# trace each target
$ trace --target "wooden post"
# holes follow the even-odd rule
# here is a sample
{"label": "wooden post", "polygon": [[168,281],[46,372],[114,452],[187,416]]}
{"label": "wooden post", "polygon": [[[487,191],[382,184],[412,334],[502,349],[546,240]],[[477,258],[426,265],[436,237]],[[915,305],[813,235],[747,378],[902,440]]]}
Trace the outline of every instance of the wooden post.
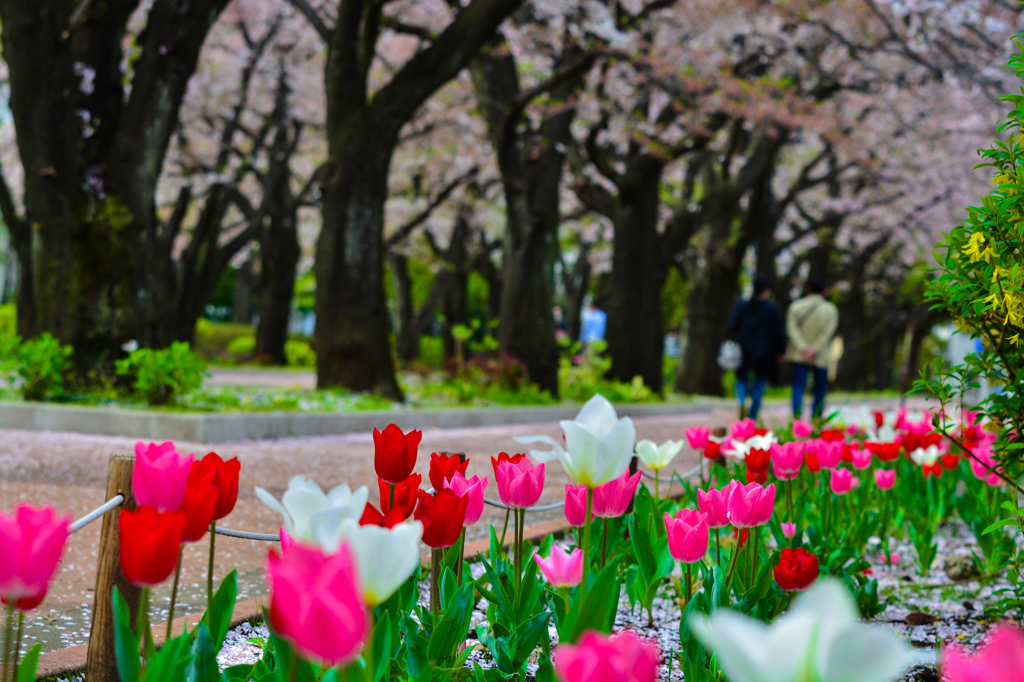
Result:
{"label": "wooden post", "polygon": [[140,589],[129,582],[121,572],[119,550],[119,518],[122,509],[136,509],[132,488],[133,456],[114,454],[109,463],[106,497],[107,501],[118,494],[126,496],[122,506],[106,514],[103,519],[94,597],[94,601],[85,675],[86,682],[119,682],[116,662],[114,632],[114,614],[112,601],[113,587],[117,588],[129,607],[132,623],[136,622],[140,598]]}

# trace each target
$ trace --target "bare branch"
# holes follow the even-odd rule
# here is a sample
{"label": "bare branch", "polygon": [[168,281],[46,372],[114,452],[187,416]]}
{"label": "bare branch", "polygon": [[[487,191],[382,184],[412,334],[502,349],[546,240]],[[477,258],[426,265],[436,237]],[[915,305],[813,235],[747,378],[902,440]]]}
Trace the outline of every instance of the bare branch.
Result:
{"label": "bare branch", "polygon": [[404,240],[418,227],[425,222],[440,205],[446,201],[456,188],[477,175],[479,171],[478,167],[474,167],[454,180],[441,190],[430,202],[426,208],[399,228],[386,240],[385,245],[389,250]]}
{"label": "bare branch", "polygon": [[331,38],[332,30],[314,9],[309,4],[306,0],[288,0],[297,10],[303,14],[324,41],[329,43]]}

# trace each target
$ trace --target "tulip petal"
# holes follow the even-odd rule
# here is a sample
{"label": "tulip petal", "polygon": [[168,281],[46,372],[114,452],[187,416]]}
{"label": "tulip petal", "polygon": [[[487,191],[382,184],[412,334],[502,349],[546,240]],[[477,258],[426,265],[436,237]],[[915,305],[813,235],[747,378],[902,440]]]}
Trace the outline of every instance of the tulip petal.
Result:
{"label": "tulip petal", "polygon": [[821,679],[827,682],[872,682],[894,679],[914,664],[914,652],[909,646],[886,631],[855,624],[838,633],[831,647],[819,647],[819,658],[817,668]]}
{"label": "tulip petal", "polygon": [[289,513],[281,503],[272,495],[268,491],[261,487],[255,485],[255,491],[259,500],[266,506],[282,515],[284,527],[289,534],[294,534],[294,524]]}
{"label": "tulip petal", "polygon": [[599,394],[595,394],[582,408],[575,418],[575,422],[587,428],[599,439],[605,437],[611,430],[618,419],[614,406],[606,398]]}
{"label": "tulip petal", "polygon": [[560,444],[554,439],[549,436],[543,435],[532,435],[534,436],[514,437],[513,440],[524,444],[538,442],[551,445],[553,449],[549,451],[545,450],[530,450],[529,453],[532,458],[539,462],[545,463],[556,459],[564,461],[566,453]]}

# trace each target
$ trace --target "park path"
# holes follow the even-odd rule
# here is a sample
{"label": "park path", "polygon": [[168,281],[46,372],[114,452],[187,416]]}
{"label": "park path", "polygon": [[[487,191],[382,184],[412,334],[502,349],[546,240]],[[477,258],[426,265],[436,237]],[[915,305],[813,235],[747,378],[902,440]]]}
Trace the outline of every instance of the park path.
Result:
{"label": "park path", "polygon": [[209,369],[209,375],[203,382],[203,387],[224,386],[265,387],[272,388],[295,388],[312,389],[316,387],[316,373],[310,370],[285,369],[237,368],[218,367]]}
{"label": "park path", "polygon": [[[37,505],[50,504],[76,518],[103,502],[108,459],[112,454],[133,452],[133,439],[68,433],[0,430],[0,508],[8,510],[21,499]],[[379,504],[373,465],[373,443],[371,433],[230,443],[214,447],[223,458],[238,457],[242,464],[239,501],[233,513],[222,522],[225,527],[260,532],[276,532],[281,518],[258,502],[252,487],[259,485],[280,497],[292,476],[303,474],[319,483],[326,490],[339,484],[370,487],[370,501]],[[82,643],[87,639],[101,523],[97,522],[72,536],[62,567],[44,603],[27,621],[27,645],[42,640],[46,651]],[[493,477],[489,458],[501,452],[524,451],[512,438],[536,433],[560,438],[561,430],[557,423],[474,428],[424,430],[417,468],[426,486],[431,451],[464,451],[470,458],[468,474]],[[240,576],[240,597],[251,598],[266,594],[261,571],[269,544],[217,536],[217,578],[237,566]],[[703,413],[634,419],[638,439],[682,439],[685,428],[696,425],[725,425],[735,418],[735,410],[722,408]],[[179,598],[186,612],[202,611],[207,543],[187,546],[182,577],[183,593]],[[568,480],[560,464],[552,462],[546,469],[545,489],[540,504],[561,501]],[[488,506],[480,523],[474,527],[475,534],[483,536],[490,522],[500,526],[505,516],[498,510]],[[682,473],[699,461],[698,453],[686,446],[671,468]],[[765,419],[769,424],[785,421],[785,407],[774,404],[766,409]],[[153,607],[166,609],[169,599],[167,586],[153,593]],[[177,449],[203,456],[210,446],[180,442]],[[560,509],[545,515],[532,515],[531,523],[562,515]],[[487,491],[488,498],[498,498],[493,479]],[[153,623],[166,620],[154,612]]]}

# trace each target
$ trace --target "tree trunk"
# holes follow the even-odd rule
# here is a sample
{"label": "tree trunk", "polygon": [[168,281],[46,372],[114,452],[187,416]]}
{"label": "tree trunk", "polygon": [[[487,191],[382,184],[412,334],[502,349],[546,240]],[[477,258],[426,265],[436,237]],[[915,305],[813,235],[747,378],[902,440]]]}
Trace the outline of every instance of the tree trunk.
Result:
{"label": "tree trunk", "polygon": [[389,335],[389,318],[383,282],[383,213],[387,192],[387,178],[394,142],[380,139],[366,126],[360,135],[348,137],[347,144],[332,143],[332,166],[324,183],[323,204],[323,224],[318,241],[315,266],[317,327],[315,336],[318,356],[317,383],[319,388],[344,387],[356,391],[371,391],[394,400],[402,400],[403,396],[395,378]]}
{"label": "tree trunk", "polygon": [[639,375],[649,389],[658,393],[663,391],[663,346],[664,332],[662,320],[661,292],[667,273],[664,255],[659,248],[658,229],[660,200],[658,195],[664,162],[637,149],[629,158],[626,171],[621,178],[615,216],[610,295],[607,306],[607,333],[608,351],[612,361],[609,376],[627,382]]}
{"label": "tree trunk", "polygon": [[255,354],[276,365],[286,365],[285,344],[288,338],[288,325],[294,293],[297,268],[301,253],[301,247],[298,239],[296,206],[290,201],[282,202],[282,211],[269,210],[270,221],[261,244],[261,271],[258,301],[259,321],[256,337]]}
{"label": "tree trunk", "polygon": [[419,336],[415,334],[415,323],[416,313],[412,297],[412,283],[408,271],[408,256],[399,253],[391,252],[388,256],[395,288],[396,300],[397,324],[395,335],[396,341],[396,353],[400,363],[404,366],[408,366],[419,357]]}
{"label": "tree trunk", "polygon": [[243,324],[251,324],[253,319],[255,306],[253,304],[256,293],[256,277],[253,271],[253,260],[251,255],[236,272],[236,281],[233,302],[233,322]]}
{"label": "tree trunk", "polygon": [[579,339],[582,323],[582,313],[583,303],[589,289],[591,274],[591,266],[588,253],[589,246],[581,241],[578,247],[578,255],[570,273],[563,273],[563,281],[566,292],[566,304],[564,313],[568,337],[574,341]]}
{"label": "tree trunk", "polygon": [[129,75],[122,72],[124,34],[136,2],[93,2],[74,27],[67,22],[79,3],[69,0],[42,2],[0,0],[4,58],[9,70],[10,101],[24,173],[25,224],[33,227],[12,232],[20,261],[19,332],[25,337],[47,331],[75,348],[74,361],[79,374],[110,372],[121,345],[132,338],[147,347],[167,344],[166,319],[174,313],[164,263],[173,246],[156,221],[155,192],[171,133],[177,124],[179,108],[207,32],[228,0],[154,0],[138,38],[139,54]]}

